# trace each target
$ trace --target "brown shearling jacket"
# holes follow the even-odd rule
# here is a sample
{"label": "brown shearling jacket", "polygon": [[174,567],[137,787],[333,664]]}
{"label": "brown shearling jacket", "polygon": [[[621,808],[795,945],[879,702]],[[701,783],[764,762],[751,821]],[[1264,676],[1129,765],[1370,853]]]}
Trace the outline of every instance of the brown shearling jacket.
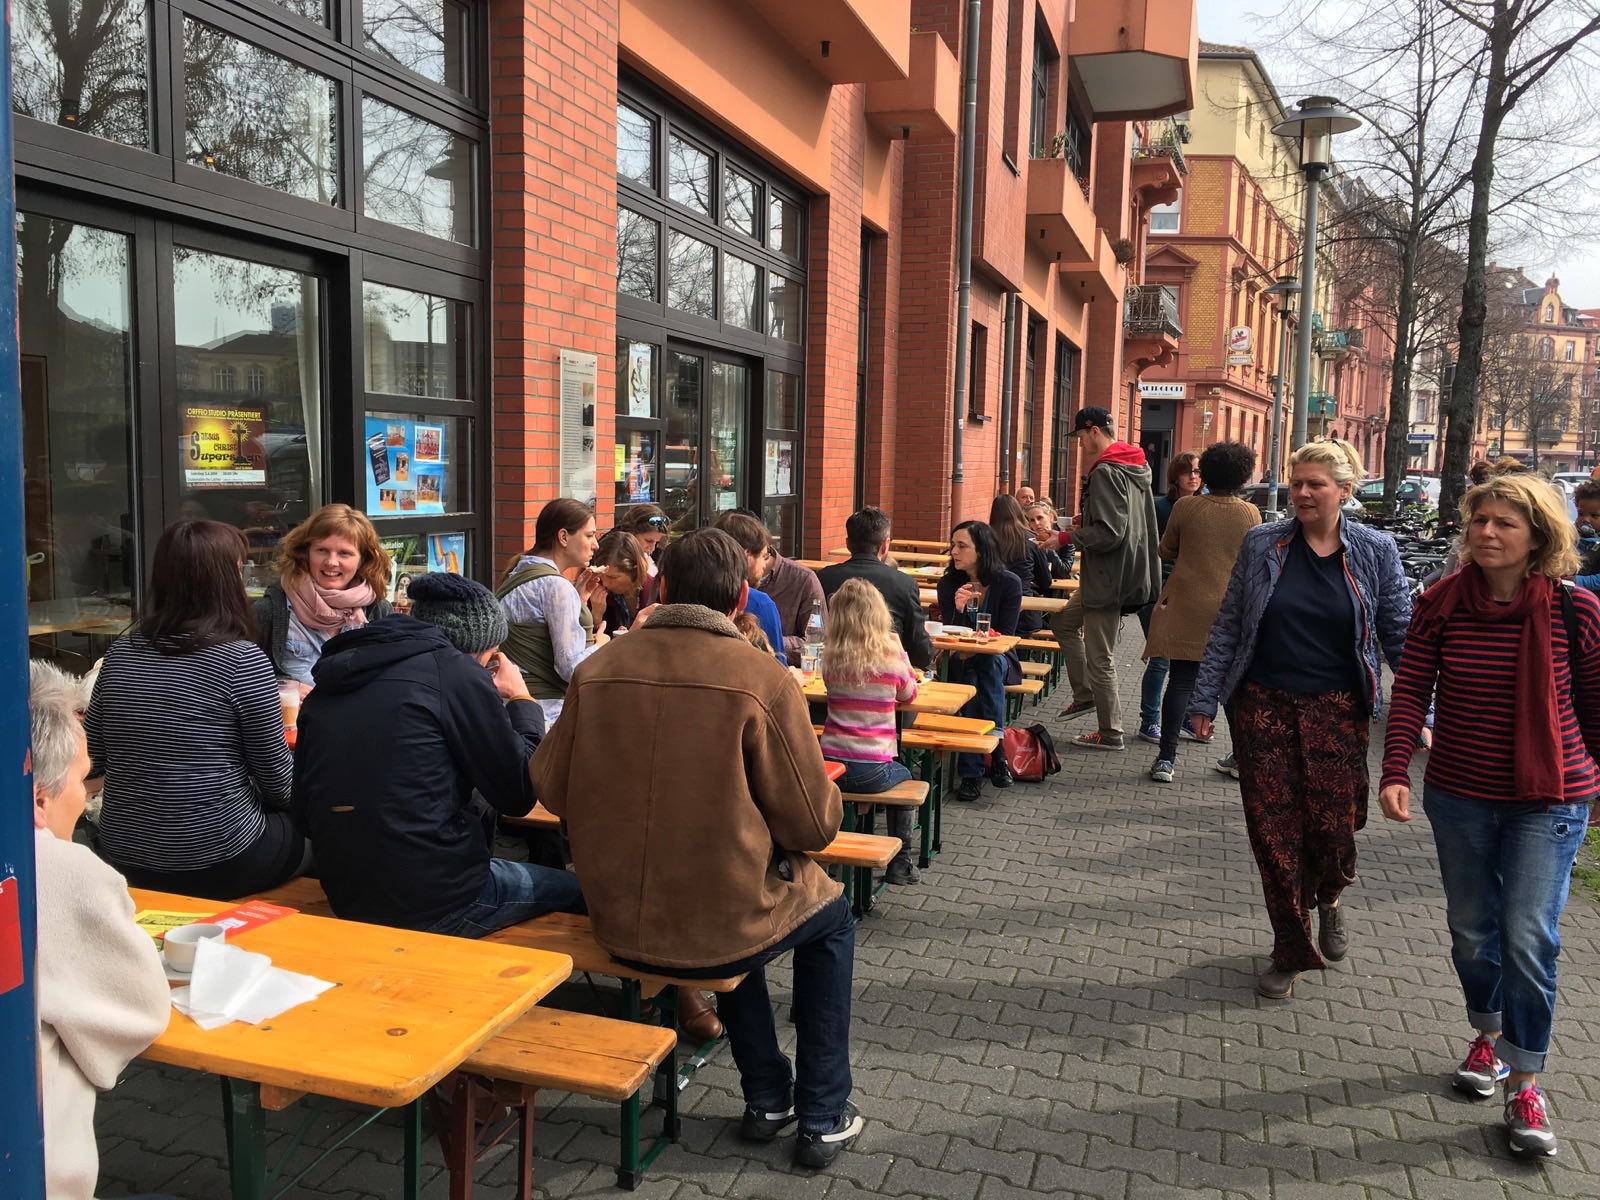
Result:
{"label": "brown shearling jacket", "polygon": [[737,962],[778,942],[843,891],[804,852],[825,848],[837,834],[843,817],[839,789],[828,780],[804,696],[784,667],[745,642],[728,618],[699,605],[662,605],[642,627],[611,642],[580,665],[569,683],[563,711],[529,763],[535,795],[564,821],[597,941],[616,957],[672,969],[708,967]]}

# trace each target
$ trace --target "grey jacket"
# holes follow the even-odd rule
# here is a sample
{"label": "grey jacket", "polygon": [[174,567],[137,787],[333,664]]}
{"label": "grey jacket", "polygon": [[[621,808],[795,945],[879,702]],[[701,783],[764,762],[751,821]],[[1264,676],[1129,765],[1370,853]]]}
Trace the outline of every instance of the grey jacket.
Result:
{"label": "grey jacket", "polygon": [[1160,593],[1162,580],[1155,506],[1149,466],[1101,459],[1088,474],[1082,511],[1083,524],[1072,532],[1072,542],[1081,555],[1080,592],[1084,608],[1136,610],[1153,601]]}
{"label": "grey jacket", "polygon": [[[1214,718],[1219,704],[1226,704],[1244,679],[1254,657],[1261,621],[1281,573],[1284,556],[1298,528],[1296,518],[1257,526],[1247,533],[1236,558],[1226,591],[1211,630],[1187,712]],[[1356,654],[1363,668],[1369,713],[1375,718],[1382,714],[1381,657],[1397,668],[1411,615],[1410,592],[1393,537],[1341,515],[1340,536],[1345,552],[1346,582],[1355,606],[1357,631]]]}

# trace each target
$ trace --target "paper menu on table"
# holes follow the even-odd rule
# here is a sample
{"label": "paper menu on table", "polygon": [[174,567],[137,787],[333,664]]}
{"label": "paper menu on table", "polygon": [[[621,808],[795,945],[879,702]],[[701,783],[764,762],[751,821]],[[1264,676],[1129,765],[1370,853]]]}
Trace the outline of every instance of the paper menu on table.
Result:
{"label": "paper menu on table", "polygon": [[167,932],[172,929],[192,924],[208,922],[209,914],[200,912],[182,912],[167,910],[142,910],[135,913],[134,921],[143,930],[159,945]]}

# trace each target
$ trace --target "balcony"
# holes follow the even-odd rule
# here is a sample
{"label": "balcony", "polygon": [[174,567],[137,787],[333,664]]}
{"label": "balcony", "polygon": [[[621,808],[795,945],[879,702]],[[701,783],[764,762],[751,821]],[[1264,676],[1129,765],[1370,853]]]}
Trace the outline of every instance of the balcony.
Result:
{"label": "balcony", "polygon": [[1358,328],[1330,329],[1314,330],[1313,343],[1320,357],[1329,360],[1341,358],[1353,350],[1364,346],[1364,329]]}
{"label": "balcony", "polygon": [[1074,172],[1072,163],[1066,158],[1035,158],[1029,160],[1027,180],[1027,230],[1029,247],[1062,264],[1088,264],[1094,259],[1097,229],[1085,186]]}
{"label": "balcony", "polygon": [[1125,335],[1164,335],[1176,338],[1181,337],[1182,331],[1179,321],[1177,289],[1169,286],[1155,285],[1135,285],[1129,287],[1125,295],[1124,320]]}
{"label": "balcony", "polygon": [[921,140],[938,140],[955,136],[959,128],[960,85],[957,60],[940,35],[931,31],[912,33],[910,47],[910,73],[906,79],[872,82],[866,86],[866,114],[869,122],[887,136]]}
{"label": "balcony", "polygon": [[1096,121],[1120,121],[1165,116],[1194,109],[1197,92],[1198,30],[1195,0],[1081,0],[1075,7],[1066,49],[1080,79]]}
{"label": "balcony", "polygon": [[1337,416],[1337,400],[1333,394],[1325,392],[1311,392],[1308,397],[1308,405],[1307,410],[1308,416],[1329,419]]}
{"label": "balcony", "polygon": [[817,72],[834,85],[906,79],[910,71],[910,0],[750,0],[750,4]]}
{"label": "balcony", "polygon": [[1059,265],[1062,282],[1075,288],[1082,300],[1114,304],[1120,299],[1125,289],[1126,271],[1116,260],[1104,231],[1096,228],[1091,243],[1091,254],[1077,261],[1063,259]]}

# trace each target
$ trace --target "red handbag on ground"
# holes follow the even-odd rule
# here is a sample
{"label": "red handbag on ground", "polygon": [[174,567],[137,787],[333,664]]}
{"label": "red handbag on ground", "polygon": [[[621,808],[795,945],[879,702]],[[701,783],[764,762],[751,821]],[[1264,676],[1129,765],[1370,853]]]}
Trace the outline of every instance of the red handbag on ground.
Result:
{"label": "red handbag on ground", "polygon": [[1052,736],[1041,723],[1025,727],[1015,726],[1004,729],[1002,747],[1007,765],[1014,779],[1025,782],[1042,781],[1045,777],[1060,772],[1061,764],[1055,749]]}

